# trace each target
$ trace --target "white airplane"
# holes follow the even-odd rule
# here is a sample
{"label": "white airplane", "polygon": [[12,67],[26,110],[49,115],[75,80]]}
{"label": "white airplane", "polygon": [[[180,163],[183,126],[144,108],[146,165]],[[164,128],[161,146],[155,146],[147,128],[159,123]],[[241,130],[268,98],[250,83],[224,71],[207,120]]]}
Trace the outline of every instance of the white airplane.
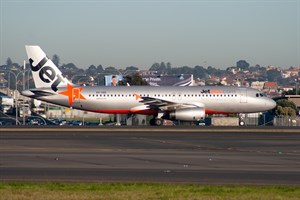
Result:
{"label": "white airplane", "polygon": [[[93,112],[115,114],[135,114],[154,115],[150,122],[151,125],[162,125],[162,119],[188,121],[199,121],[204,119],[207,114],[222,114],[263,112],[274,108],[276,105],[275,101],[267,97],[261,92],[255,89],[242,87],[212,86],[189,86],[185,87],[173,86],[162,86],[158,87],[144,86],[117,87],[95,86],[81,86],[75,85],[65,78],[55,64],[50,60],[39,46],[26,46],[26,49],[36,88],[23,91],[22,95],[54,104],[86,111]],[[240,126],[245,123],[240,119]]]}

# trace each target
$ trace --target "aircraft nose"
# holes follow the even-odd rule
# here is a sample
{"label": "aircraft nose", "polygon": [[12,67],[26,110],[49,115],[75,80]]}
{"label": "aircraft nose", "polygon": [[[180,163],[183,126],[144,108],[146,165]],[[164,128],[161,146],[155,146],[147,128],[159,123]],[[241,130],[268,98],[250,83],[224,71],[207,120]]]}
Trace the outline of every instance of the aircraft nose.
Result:
{"label": "aircraft nose", "polygon": [[264,104],[266,104],[266,108],[269,110],[270,110],[276,107],[276,102],[272,99],[268,99],[268,101]]}

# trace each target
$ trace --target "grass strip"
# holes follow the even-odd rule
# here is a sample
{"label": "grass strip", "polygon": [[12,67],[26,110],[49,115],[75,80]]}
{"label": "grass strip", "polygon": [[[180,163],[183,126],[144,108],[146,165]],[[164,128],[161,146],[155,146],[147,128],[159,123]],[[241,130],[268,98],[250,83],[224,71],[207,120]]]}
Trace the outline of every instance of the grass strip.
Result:
{"label": "grass strip", "polygon": [[300,187],[294,186],[220,186],[205,186],[197,185],[175,184],[143,183],[62,183],[0,183],[0,200],[26,200],[33,199],[37,200],[41,199],[46,200],[72,200],[105,200],[116,200],[133,199],[131,200],[157,199],[166,200],[170,199],[179,200],[183,199],[200,200],[257,200],[267,200],[271,199],[276,200],[296,200],[300,199]]}

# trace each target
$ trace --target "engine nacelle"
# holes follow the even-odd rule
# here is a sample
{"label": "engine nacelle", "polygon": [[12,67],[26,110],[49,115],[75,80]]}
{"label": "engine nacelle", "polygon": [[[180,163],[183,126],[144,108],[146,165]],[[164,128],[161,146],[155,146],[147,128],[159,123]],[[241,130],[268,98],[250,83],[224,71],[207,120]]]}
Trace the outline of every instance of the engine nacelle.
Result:
{"label": "engine nacelle", "polygon": [[205,117],[205,109],[203,108],[185,108],[183,109],[179,109],[169,113],[169,117],[167,117],[171,120],[175,120],[190,121],[199,121],[204,119]]}

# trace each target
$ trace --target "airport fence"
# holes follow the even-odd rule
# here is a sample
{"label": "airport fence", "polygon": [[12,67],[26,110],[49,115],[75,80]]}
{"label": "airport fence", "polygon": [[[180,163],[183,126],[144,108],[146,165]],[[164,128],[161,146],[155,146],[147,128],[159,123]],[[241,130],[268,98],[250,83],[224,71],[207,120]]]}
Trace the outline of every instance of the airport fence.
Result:
{"label": "airport fence", "polygon": [[299,116],[295,117],[287,116],[275,116],[271,117],[263,115],[256,117],[245,117],[244,119],[246,127],[247,126],[300,126],[300,118]]}
{"label": "airport fence", "polygon": [[278,116],[274,118],[274,123],[273,121],[274,126],[300,126],[300,119],[299,115],[298,117],[282,116]]}

